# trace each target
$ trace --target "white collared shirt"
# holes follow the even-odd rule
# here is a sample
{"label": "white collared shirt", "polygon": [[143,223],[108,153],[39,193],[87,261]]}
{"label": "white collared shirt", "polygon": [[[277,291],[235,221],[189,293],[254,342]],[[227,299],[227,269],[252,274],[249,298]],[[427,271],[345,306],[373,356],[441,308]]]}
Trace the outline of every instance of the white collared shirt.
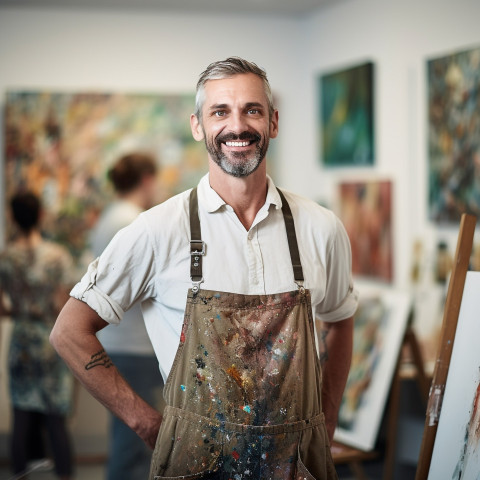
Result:
{"label": "white collared shirt", "polygon": [[[72,290],[71,295],[85,302],[109,323],[120,323],[124,313],[136,300],[141,302],[146,327],[155,351],[163,378],[167,378],[178,347],[188,289],[192,286],[190,275],[189,190],[143,213],[131,224],[117,234],[99,258],[92,262],[83,278]],[[272,180],[268,178],[268,190],[265,204],[259,211],[249,231],[245,229],[233,211],[210,186],[208,173],[198,184],[198,199],[202,238],[206,244],[206,253],[203,259],[203,282],[200,288],[243,294],[273,294],[296,289],[281,206],[282,202]],[[311,293],[313,314],[316,319],[331,322],[349,318],[356,310],[358,299],[352,285],[350,244],[342,224],[332,212],[303,197],[284,191],[293,215],[305,280],[304,285]]]}

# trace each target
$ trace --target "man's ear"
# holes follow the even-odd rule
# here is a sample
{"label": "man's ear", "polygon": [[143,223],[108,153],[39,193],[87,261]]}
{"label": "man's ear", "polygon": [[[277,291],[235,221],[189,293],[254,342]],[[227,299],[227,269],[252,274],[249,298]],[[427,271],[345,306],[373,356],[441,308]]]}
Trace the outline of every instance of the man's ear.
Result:
{"label": "man's ear", "polygon": [[278,110],[275,110],[272,115],[272,117],[270,121],[270,138],[276,138],[278,134],[278,129],[279,121]]}
{"label": "man's ear", "polygon": [[193,137],[196,141],[200,141],[204,140],[204,132],[201,123],[198,118],[195,114],[191,114],[190,121],[191,129]]}

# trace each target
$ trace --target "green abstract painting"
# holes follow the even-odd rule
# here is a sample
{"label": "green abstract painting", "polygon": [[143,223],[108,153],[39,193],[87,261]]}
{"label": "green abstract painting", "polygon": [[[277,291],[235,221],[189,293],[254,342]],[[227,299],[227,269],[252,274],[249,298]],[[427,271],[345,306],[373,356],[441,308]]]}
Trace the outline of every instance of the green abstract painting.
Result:
{"label": "green abstract painting", "polygon": [[355,67],[323,75],[319,78],[320,124],[323,164],[330,167],[353,166],[369,166],[374,164],[374,68],[373,63],[369,62]]}

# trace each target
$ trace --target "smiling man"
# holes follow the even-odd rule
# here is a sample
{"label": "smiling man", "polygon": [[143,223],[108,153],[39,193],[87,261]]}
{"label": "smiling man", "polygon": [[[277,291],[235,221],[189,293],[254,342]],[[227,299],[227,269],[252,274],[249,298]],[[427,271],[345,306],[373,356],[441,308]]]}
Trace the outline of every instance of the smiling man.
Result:
{"label": "smiling man", "polygon": [[[115,237],[73,290],[52,332],[51,341],[88,390],[154,448],[150,479],[174,478],[237,479],[337,479],[329,448],[351,359],[353,315],[358,302],[351,281],[351,258],[349,242],[341,223],[331,212],[302,197],[276,188],[266,173],[265,157],[270,139],[278,135],[278,113],[273,104],[271,91],[265,72],[251,62],[235,57],[209,65],[197,83],[196,112],[190,117],[193,138],[205,142],[210,170],[196,188],[183,193],[144,213]],[[138,301],[165,380],[164,395],[167,406],[163,416],[147,405],[124,381],[96,338],[96,332],[110,323],[119,323],[125,311]]]}

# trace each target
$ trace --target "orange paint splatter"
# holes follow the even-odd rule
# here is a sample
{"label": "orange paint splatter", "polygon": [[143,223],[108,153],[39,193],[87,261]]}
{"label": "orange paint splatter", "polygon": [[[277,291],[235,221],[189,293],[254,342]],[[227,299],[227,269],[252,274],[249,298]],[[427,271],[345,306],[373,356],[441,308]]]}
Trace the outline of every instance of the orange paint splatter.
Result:
{"label": "orange paint splatter", "polygon": [[226,370],[226,373],[233,378],[233,379],[241,389],[243,386],[243,380],[242,380],[240,372],[238,371],[234,365],[231,366],[231,367]]}

